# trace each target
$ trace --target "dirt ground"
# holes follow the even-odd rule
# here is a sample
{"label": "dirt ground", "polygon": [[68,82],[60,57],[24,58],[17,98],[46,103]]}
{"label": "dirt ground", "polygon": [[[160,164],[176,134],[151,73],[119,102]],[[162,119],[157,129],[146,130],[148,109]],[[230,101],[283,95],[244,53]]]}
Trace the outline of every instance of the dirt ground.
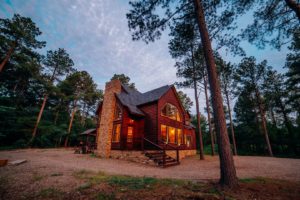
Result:
{"label": "dirt ground", "polygon": [[[127,178],[119,180],[118,176],[123,175],[127,175],[133,177],[145,177],[179,179],[189,180],[191,183],[198,182],[205,183],[209,185],[214,184],[219,177],[219,164],[218,157],[214,157],[206,156],[206,161],[201,161],[196,157],[191,157],[183,159],[180,165],[164,169],[126,161],[113,159],[101,159],[85,155],[74,154],[72,149],[29,149],[25,150],[0,151],[0,159],[9,159],[9,161],[26,158],[27,162],[18,166],[10,166],[0,167],[0,199],[42,199],[85,199],[96,198],[89,195],[96,191],[111,191],[115,194],[121,194],[120,199],[131,199],[127,195],[127,189],[117,185],[124,182],[128,187]],[[231,191],[230,194],[233,199],[286,199],[297,199],[300,195],[300,159],[292,159],[248,156],[238,156],[234,158],[238,176],[242,180],[241,185],[245,184],[241,190],[248,196],[241,198],[236,197],[241,194],[236,191]],[[202,198],[185,196],[178,199],[221,199],[225,196],[216,190],[214,186],[210,186],[209,193],[209,197]],[[268,188],[272,191],[282,191],[284,188],[284,194],[293,196],[280,196],[280,195],[261,198],[255,196],[256,193],[263,192],[261,188]],[[104,183],[101,182],[102,188],[98,185],[95,185],[95,178],[99,172],[107,174],[107,177],[117,177],[117,181],[109,179]],[[190,196],[185,190],[191,191],[198,195],[192,188],[195,187],[188,182],[189,187],[180,187],[185,189],[183,193]],[[93,176],[87,178],[78,178],[77,173],[84,173],[93,174]],[[114,199],[116,196],[103,196],[102,193],[95,199]],[[148,185],[144,178],[140,178],[134,181],[142,181],[143,184],[150,188],[152,181]],[[175,189],[171,186],[163,186],[171,193],[177,190],[175,185]],[[144,189],[150,200],[154,193]],[[138,198],[147,199],[147,195]],[[255,185],[251,186],[254,179]],[[259,184],[265,185],[260,188]],[[205,194],[201,189],[201,194]],[[85,197],[84,194],[90,194]],[[167,199],[163,197],[158,199]],[[129,184],[133,181],[130,179]],[[273,195],[277,193],[272,192]],[[216,194],[214,197],[210,196]]]}

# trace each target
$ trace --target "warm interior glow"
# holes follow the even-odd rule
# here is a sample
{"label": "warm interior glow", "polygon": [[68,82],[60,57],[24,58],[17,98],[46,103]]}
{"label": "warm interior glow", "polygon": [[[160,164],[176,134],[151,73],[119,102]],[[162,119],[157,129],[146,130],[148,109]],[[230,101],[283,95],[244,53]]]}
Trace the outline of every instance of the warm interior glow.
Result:
{"label": "warm interior glow", "polygon": [[121,128],[121,124],[114,124],[112,138],[112,142],[120,142],[120,136]]}
{"label": "warm interior glow", "polygon": [[183,134],[182,129],[178,129],[174,127],[164,125],[163,123],[161,126],[161,140],[166,143],[171,143],[181,145],[179,144],[183,144]]}
{"label": "warm interior glow", "polygon": [[190,147],[191,145],[191,136],[190,135],[186,135],[185,140],[187,147]]}
{"label": "warm interior glow", "polygon": [[171,143],[175,143],[176,140],[175,135],[175,128],[173,127],[168,127],[168,139],[169,141],[167,142]]}
{"label": "warm interior glow", "polygon": [[169,103],[166,103],[164,107],[163,107],[161,111],[161,115],[177,121],[181,121],[180,115],[178,109],[176,108],[177,107]]}
{"label": "warm interior glow", "polygon": [[127,137],[127,142],[129,143],[133,142],[133,127],[132,126],[128,126]]}
{"label": "warm interior glow", "polygon": [[179,145],[183,143],[182,138],[183,134],[182,136],[182,130],[181,129],[177,129],[177,144]]}
{"label": "warm interior glow", "polygon": [[161,137],[162,141],[168,143],[167,130],[167,126],[165,125],[161,125]]}

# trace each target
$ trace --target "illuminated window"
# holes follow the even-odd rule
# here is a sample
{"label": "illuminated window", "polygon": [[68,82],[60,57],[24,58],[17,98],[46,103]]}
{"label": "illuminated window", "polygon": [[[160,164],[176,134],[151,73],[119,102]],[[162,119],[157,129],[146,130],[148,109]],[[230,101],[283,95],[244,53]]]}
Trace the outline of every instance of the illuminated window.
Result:
{"label": "illuminated window", "polygon": [[122,112],[121,107],[117,104],[115,108],[114,119],[115,120],[120,120],[122,117]]}
{"label": "illuminated window", "polygon": [[177,144],[179,145],[183,143],[183,139],[182,130],[181,129],[177,129]]}
{"label": "illuminated window", "polygon": [[132,124],[134,123],[134,120],[133,119],[129,119],[129,123]]}
{"label": "illuminated window", "polygon": [[176,143],[176,139],[175,132],[176,129],[173,127],[168,127],[168,142],[171,143]]}
{"label": "illuminated window", "polygon": [[162,141],[167,143],[168,142],[167,131],[167,126],[165,125],[161,125],[161,137]]}
{"label": "illuminated window", "polygon": [[191,145],[191,141],[192,143],[191,139],[192,140],[190,135],[186,135],[185,139],[186,138],[185,142],[186,141],[187,148],[188,147],[192,146]]}
{"label": "illuminated window", "polygon": [[112,142],[120,142],[120,136],[121,128],[121,124],[114,124],[112,138]]}
{"label": "illuminated window", "polygon": [[127,135],[127,143],[132,143],[133,141],[133,127],[132,126],[128,126]]}
{"label": "illuminated window", "polygon": [[161,115],[177,121],[181,121],[180,115],[178,109],[176,108],[177,107],[169,103],[166,103],[168,104],[164,104],[166,105],[162,108]]}

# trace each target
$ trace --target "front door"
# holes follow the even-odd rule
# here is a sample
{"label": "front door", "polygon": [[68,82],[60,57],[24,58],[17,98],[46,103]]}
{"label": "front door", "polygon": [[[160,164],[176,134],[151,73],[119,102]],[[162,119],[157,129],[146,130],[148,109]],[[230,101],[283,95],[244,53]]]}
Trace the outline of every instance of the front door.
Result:
{"label": "front door", "polygon": [[131,150],[132,148],[133,150],[133,141],[134,127],[132,126],[128,126],[127,135],[127,149]]}

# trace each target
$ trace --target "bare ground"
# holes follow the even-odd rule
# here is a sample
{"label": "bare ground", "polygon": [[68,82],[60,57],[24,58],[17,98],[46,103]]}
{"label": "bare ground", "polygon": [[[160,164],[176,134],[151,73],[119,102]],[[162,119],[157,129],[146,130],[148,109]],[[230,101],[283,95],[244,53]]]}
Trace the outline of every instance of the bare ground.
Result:
{"label": "bare ground", "polygon": [[[180,179],[186,179],[194,181],[208,182],[219,179],[219,164],[218,157],[206,156],[206,161],[200,161],[196,156],[183,159],[180,165],[164,169],[122,160],[110,159],[101,159],[92,157],[89,155],[84,155],[74,154],[72,149],[27,149],[25,150],[0,151],[0,159],[9,159],[10,161],[20,159],[26,159],[27,163],[22,164],[18,166],[10,166],[0,167],[0,200],[4,195],[6,199],[45,199],[49,193],[57,195],[49,199],[55,199],[62,193],[76,195],[82,195],[79,190],[74,189],[83,187],[87,180],[75,178],[74,174],[83,171],[93,173],[103,172],[113,175],[127,175],[131,176]],[[300,159],[273,158],[267,157],[241,156],[234,157],[238,177],[245,180],[249,178],[263,177],[273,179],[286,180],[290,186],[298,188],[297,195],[299,195],[300,167]],[[298,183],[295,185],[290,183],[289,180],[293,183]],[[285,188],[279,185],[278,188]],[[249,189],[252,191],[253,187]]]}
{"label": "bare ground", "polygon": [[[0,158],[12,160],[21,159],[27,159],[28,162],[19,166],[0,168],[0,174],[6,173],[10,171],[19,171],[39,169],[49,170],[53,172],[57,170],[61,172],[79,170],[83,169],[96,172],[101,171],[113,174],[118,174],[136,176],[148,176],[160,178],[173,178],[198,180],[219,179],[219,161],[217,156],[213,157],[207,156],[203,162],[196,157],[189,157],[182,160],[180,165],[164,169],[156,167],[143,165],[138,163],[130,162],[122,160],[110,159],[104,159],[94,158],[88,155],[74,154],[72,149],[28,149],[26,150],[0,151]],[[243,178],[266,177],[270,178],[300,181],[300,159],[274,158],[268,157],[246,156],[236,156],[234,159],[237,171],[238,177]]]}

